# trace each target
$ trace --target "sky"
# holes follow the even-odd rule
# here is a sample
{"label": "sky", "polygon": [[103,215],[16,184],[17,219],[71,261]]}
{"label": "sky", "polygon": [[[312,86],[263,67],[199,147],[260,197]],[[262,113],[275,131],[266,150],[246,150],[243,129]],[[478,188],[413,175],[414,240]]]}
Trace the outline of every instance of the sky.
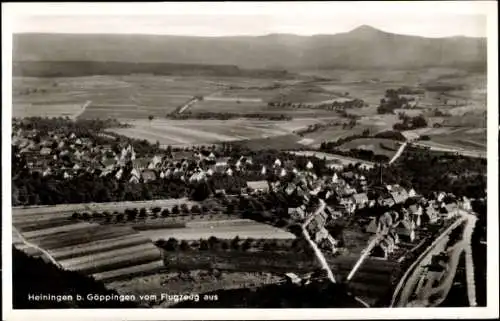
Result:
{"label": "sky", "polygon": [[34,3],[12,16],[12,32],[79,33],[165,34],[174,35],[207,36],[262,35],[273,33],[288,33],[301,35],[332,34],[349,31],[361,25],[368,25],[387,32],[432,37],[461,36],[483,37],[487,34],[485,10],[480,3],[458,2],[423,2],[415,3],[394,1],[381,3],[363,2],[318,2],[307,3],[301,2],[285,3],[208,3],[107,4],[82,4],[78,5],[64,4],[55,5],[41,4],[37,9]]}

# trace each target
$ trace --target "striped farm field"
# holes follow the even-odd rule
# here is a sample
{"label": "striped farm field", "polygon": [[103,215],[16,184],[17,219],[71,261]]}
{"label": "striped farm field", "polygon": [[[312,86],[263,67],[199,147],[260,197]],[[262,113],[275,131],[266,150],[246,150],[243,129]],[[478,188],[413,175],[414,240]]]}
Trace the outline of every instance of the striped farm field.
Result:
{"label": "striped farm field", "polygon": [[143,244],[151,242],[150,240],[139,234],[134,235],[127,235],[109,240],[103,240],[85,243],[78,245],[55,249],[50,251],[51,255],[58,260],[72,258],[84,255],[88,255],[104,251],[108,251],[121,248]]}
{"label": "striped farm field", "polygon": [[[63,268],[81,272],[89,275],[100,273],[109,272],[113,279],[124,277],[125,278],[138,273],[153,273],[162,266],[161,251],[152,243],[151,239],[142,235],[130,227],[99,224],[72,220],[70,215],[75,211],[87,211],[96,210],[98,205],[86,204],[70,204],[72,205],[13,208],[13,226],[16,230],[13,234],[13,245],[30,256],[42,256],[60,264]],[[109,203],[102,207],[109,210],[131,208],[129,203],[136,204],[137,202],[124,202],[126,204],[116,203]],[[169,204],[177,204],[177,200],[169,200],[158,203]],[[148,204],[146,201],[137,203]],[[109,278],[105,274],[104,279]]]}
{"label": "striped farm field", "polygon": [[114,281],[125,277],[128,278],[146,274],[150,274],[155,272],[163,268],[164,264],[162,260],[156,260],[149,263],[142,264],[121,268],[98,273],[92,275],[94,279],[99,280],[106,282]]}
{"label": "striped farm field", "polygon": [[161,259],[161,255],[160,250],[151,243],[150,249],[137,252],[131,252],[114,257],[112,252],[108,253],[108,257],[97,260],[90,260],[79,264],[63,266],[68,269],[74,271],[79,271],[86,274],[92,274],[137,265],[156,261]]}
{"label": "striped farm field", "polygon": [[99,226],[80,230],[76,232],[68,233],[57,235],[50,235],[40,239],[34,240],[30,240],[42,247],[48,249],[55,249],[70,246],[76,246],[82,243],[86,243],[93,240],[108,240],[127,235],[134,234],[134,231],[130,228],[125,228],[103,227]]}
{"label": "striped farm field", "polygon": [[126,247],[117,248],[113,249],[109,249],[103,248],[101,251],[92,253],[88,255],[85,254],[74,257],[68,257],[58,261],[65,267],[69,267],[86,266],[89,264],[97,263],[101,260],[105,260],[111,258],[120,258],[126,255],[134,253],[143,253],[147,251],[152,249],[149,242],[136,245],[130,245]]}
{"label": "striped farm field", "polygon": [[31,239],[40,238],[51,235],[62,233],[66,233],[70,232],[77,231],[83,228],[93,227],[97,227],[99,225],[95,223],[80,222],[72,223],[65,225],[54,227],[37,230],[26,232],[23,233],[23,237]]}

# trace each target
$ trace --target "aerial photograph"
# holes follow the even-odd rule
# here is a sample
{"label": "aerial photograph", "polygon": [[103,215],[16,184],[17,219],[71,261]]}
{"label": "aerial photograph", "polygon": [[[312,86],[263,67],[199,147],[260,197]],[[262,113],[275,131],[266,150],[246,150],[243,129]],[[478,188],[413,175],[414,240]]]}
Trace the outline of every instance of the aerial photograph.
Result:
{"label": "aerial photograph", "polygon": [[12,35],[12,109],[11,154],[12,300],[14,309],[257,308],[318,308],[487,307],[487,18],[483,15],[453,13],[411,17],[375,16],[360,9],[359,15],[303,15],[216,14],[98,15],[33,15],[20,19]]}

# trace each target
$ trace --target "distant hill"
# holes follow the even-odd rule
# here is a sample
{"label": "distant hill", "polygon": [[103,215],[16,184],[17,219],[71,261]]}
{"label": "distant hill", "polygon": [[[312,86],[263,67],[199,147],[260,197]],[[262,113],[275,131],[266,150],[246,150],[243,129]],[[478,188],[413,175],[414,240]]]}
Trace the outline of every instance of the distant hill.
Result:
{"label": "distant hill", "polygon": [[288,34],[273,34],[261,36],[202,37],[157,35],[81,34],[14,34],[13,57],[15,62],[36,61],[88,61],[107,62],[229,65],[250,69],[301,69],[324,68],[415,68],[437,66],[486,66],[486,39],[461,37],[429,38],[388,33],[368,26],[362,26],[349,32],[330,35],[301,36]]}

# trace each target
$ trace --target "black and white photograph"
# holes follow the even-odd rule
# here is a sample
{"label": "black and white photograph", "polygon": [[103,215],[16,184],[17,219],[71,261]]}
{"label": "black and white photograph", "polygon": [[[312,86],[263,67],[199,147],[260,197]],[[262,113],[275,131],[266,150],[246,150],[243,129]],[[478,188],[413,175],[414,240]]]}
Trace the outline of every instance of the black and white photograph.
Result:
{"label": "black and white photograph", "polygon": [[497,5],[495,1],[345,2],[85,3],[2,4],[2,92],[2,231],[4,320],[18,320],[48,312],[74,318],[98,314],[121,319],[220,319],[229,316],[236,319],[305,318],[320,315],[326,318],[426,318],[444,315],[451,317],[498,317],[498,36]]}

